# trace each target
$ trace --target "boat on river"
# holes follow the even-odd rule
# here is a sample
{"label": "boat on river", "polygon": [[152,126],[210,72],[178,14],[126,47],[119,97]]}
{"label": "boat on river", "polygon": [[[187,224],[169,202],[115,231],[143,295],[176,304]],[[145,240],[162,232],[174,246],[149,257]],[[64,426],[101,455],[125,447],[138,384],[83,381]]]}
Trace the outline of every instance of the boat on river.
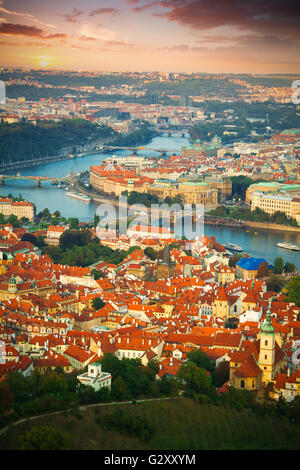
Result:
{"label": "boat on river", "polygon": [[244,250],[243,249],[241,246],[236,245],[232,243],[228,243],[224,246],[230,250],[236,251],[240,252]]}
{"label": "boat on river", "polygon": [[90,203],[91,200],[92,199],[84,194],[77,193],[69,191],[66,192],[66,193],[69,197],[73,197],[74,198],[85,202]]}
{"label": "boat on river", "polygon": [[278,242],[276,246],[280,248],[281,248],[294,251],[300,251],[300,247],[296,245],[286,242]]}

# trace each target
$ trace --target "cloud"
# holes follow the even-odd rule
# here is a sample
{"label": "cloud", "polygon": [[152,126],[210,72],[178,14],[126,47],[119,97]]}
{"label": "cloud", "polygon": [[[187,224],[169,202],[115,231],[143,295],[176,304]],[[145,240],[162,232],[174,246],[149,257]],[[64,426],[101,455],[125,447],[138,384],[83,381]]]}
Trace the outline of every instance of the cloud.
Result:
{"label": "cloud", "polygon": [[40,38],[45,39],[60,39],[67,38],[66,34],[60,33],[54,34],[50,34],[44,30],[35,26],[29,26],[21,24],[7,23],[2,23],[0,26],[0,34],[14,36],[23,36]]}
{"label": "cloud", "polygon": [[[0,6],[0,12],[4,13],[8,15],[19,16],[25,19],[27,19],[37,23],[41,25],[53,28],[56,28],[56,26],[49,24],[44,23],[36,18],[34,15],[27,13],[12,11]],[[3,3],[1,0],[0,5],[4,4]]]}
{"label": "cloud", "polygon": [[130,2],[137,6],[132,9],[138,12],[156,5],[157,8],[153,16],[166,18],[171,22],[176,22],[184,26],[197,30],[208,30],[224,26],[229,26],[246,31],[252,31],[263,35],[274,34],[289,37],[300,38],[299,20],[300,14],[300,3],[295,0],[270,0],[267,2],[263,0],[213,0],[165,0],[155,1],[150,3],[140,0],[140,2]]}
{"label": "cloud", "polygon": [[115,8],[99,8],[90,12],[89,15],[91,17],[98,15],[108,14],[117,15],[120,13],[120,10],[119,10]]}
{"label": "cloud", "polygon": [[79,31],[80,36],[82,36],[99,40],[108,41],[116,40],[115,39],[115,32],[111,30],[99,27],[96,27],[90,23],[84,23],[81,27]]}
{"label": "cloud", "polygon": [[71,13],[64,16],[65,21],[75,23],[79,17],[85,14],[86,13],[82,10],[76,9],[78,8],[73,8]]}
{"label": "cloud", "polygon": [[[146,3],[138,6],[132,7],[132,10],[138,13],[146,11],[156,6],[159,6],[160,4],[160,2],[158,1],[154,1],[150,3]],[[139,2],[130,2],[136,4]]]}
{"label": "cloud", "polygon": [[79,39],[85,41],[94,41],[97,39],[93,37],[81,36],[80,35]]}

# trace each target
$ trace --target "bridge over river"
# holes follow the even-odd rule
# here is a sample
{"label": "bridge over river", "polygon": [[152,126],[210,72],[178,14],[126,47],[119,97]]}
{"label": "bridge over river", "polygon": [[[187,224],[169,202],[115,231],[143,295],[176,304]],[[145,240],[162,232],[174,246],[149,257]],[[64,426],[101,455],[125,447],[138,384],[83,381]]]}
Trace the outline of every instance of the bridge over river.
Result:
{"label": "bridge over river", "polygon": [[99,146],[94,149],[95,150],[88,151],[82,154],[79,155],[81,156],[91,154],[100,151],[112,152],[120,150],[123,150],[128,151],[134,154],[138,151],[143,150],[147,151],[156,152],[160,154],[161,156],[168,153],[178,153],[178,149],[160,148],[150,148],[139,146],[141,147],[133,146],[116,146],[102,145],[104,146]]}
{"label": "bridge over river", "polygon": [[4,184],[6,179],[7,180],[30,180],[35,182],[35,185],[39,187],[43,181],[49,181],[53,184],[74,184],[75,178],[74,174],[71,174],[66,177],[62,178],[42,176],[24,176],[19,173],[16,175],[0,175],[0,186]]}

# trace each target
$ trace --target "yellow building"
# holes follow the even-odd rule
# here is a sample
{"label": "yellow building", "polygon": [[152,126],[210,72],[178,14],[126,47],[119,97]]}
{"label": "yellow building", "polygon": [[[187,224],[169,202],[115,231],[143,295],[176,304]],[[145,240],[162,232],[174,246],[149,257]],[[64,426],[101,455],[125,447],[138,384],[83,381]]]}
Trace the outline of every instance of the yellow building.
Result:
{"label": "yellow building", "polygon": [[300,184],[287,184],[276,182],[262,182],[258,183],[251,184],[247,189],[245,202],[249,205],[251,204],[252,198],[253,193],[257,192],[261,192],[271,194],[277,193],[281,191],[289,193],[296,197],[300,194]]}
{"label": "yellow building", "polygon": [[[259,266],[263,263],[267,263],[264,259],[260,258],[246,257],[244,257],[240,259],[236,265],[236,277],[240,279],[246,280],[251,279],[256,279]],[[269,266],[267,262],[268,268]]]}
{"label": "yellow building", "polygon": [[232,183],[230,179],[231,178],[228,178],[206,177],[204,181],[205,183],[209,183],[210,187],[214,189],[217,189],[218,193],[218,203],[222,203],[225,200],[230,198],[232,194]]}
{"label": "yellow building", "polygon": [[261,328],[260,339],[255,342],[250,343],[247,347],[230,354],[230,384],[236,388],[251,390],[258,390],[261,386],[265,386],[271,382],[275,382],[277,377],[282,371],[286,364],[284,353],[277,344],[275,338],[275,331],[272,325],[270,308],[268,309],[265,323]]}
{"label": "yellow building", "polygon": [[26,201],[17,201],[13,202],[13,200],[9,198],[3,198],[1,199],[0,200],[0,213],[1,213],[6,216],[13,215],[15,215],[19,220],[23,217],[28,219],[31,220],[33,219],[35,214],[34,205]]}
{"label": "yellow building", "polygon": [[278,211],[284,213],[288,217],[298,218],[300,213],[300,197],[295,197],[287,193],[268,194],[261,192],[255,192],[252,194],[251,205],[251,209],[252,211],[258,208],[271,215]]}
{"label": "yellow building", "polygon": [[[94,166],[90,168],[90,183],[92,187],[101,192],[107,194],[112,194],[117,197],[121,195],[125,190],[129,192],[135,191],[141,193],[147,193],[155,195],[161,200],[165,200],[167,197],[171,199],[180,198],[183,204],[203,204],[217,205],[219,196],[221,189],[216,187],[217,182],[191,181],[182,180],[176,181],[165,179],[159,179],[153,180],[135,175],[133,171],[128,172],[112,167],[111,171],[106,168]],[[224,190],[224,194],[228,192],[228,189]]]}
{"label": "yellow building", "polygon": [[262,372],[256,361],[254,354],[252,353],[241,351],[235,351],[231,354],[230,365],[230,384],[234,387],[239,389],[254,390],[258,389],[262,382]]}
{"label": "yellow building", "polygon": [[235,280],[235,269],[226,265],[222,264],[216,268],[216,280],[219,284],[223,284],[223,285],[227,283],[232,282]]}
{"label": "yellow building", "polygon": [[53,294],[57,292],[56,286],[50,281],[45,282],[45,281],[32,282],[20,283],[18,284],[16,279],[13,274],[8,282],[0,284],[0,301],[8,299],[12,299],[23,296],[29,294],[35,294],[41,297],[45,297],[49,294]]}
{"label": "yellow building", "polygon": [[230,304],[229,299],[223,286],[221,286],[218,292],[218,294],[214,301],[213,308],[213,315],[217,317],[224,318],[226,321],[229,317],[230,311]]}

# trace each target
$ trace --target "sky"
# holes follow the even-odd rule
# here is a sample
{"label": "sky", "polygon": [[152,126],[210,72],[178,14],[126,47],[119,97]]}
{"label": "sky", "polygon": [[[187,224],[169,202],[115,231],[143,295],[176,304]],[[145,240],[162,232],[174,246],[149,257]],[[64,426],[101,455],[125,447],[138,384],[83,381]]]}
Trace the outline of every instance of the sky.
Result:
{"label": "sky", "polygon": [[142,0],[0,0],[0,66],[99,71],[150,71],[173,72],[237,73],[300,73],[300,1],[293,0]]}

